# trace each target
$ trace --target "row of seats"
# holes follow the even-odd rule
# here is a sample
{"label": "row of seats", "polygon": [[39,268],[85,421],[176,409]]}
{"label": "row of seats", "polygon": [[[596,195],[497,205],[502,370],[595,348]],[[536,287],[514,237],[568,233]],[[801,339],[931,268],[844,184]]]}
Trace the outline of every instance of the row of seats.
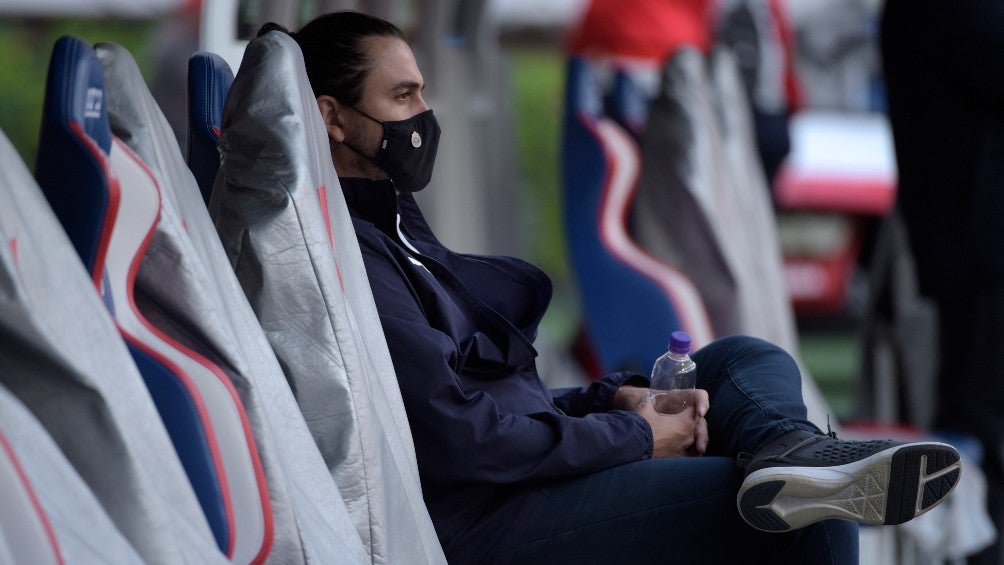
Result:
{"label": "row of seats", "polygon": [[[645,372],[666,349],[669,333],[681,329],[690,332],[697,348],[718,337],[740,333],[770,340],[798,357],[794,317],[787,295],[770,193],[756,155],[748,106],[735,63],[727,50],[716,50],[709,58],[690,48],[682,48],[661,67],[609,59],[574,56],[568,62],[562,157],[564,228],[583,306],[586,330],[602,372],[629,369]],[[826,426],[826,405],[810,377],[805,379],[804,393],[813,422]]]}
{"label": "row of seats", "polygon": [[[661,67],[611,59],[575,57],[568,60],[562,158],[564,226],[583,306],[586,329],[601,373],[625,369],[645,371],[665,351],[668,334],[680,328],[691,333],[698,347],[717,337],[738,333],[760,337],[778,344],[798,359],[798,345],[770,192],[757,157],[748,106],[736,67],[728,51],[715,50],[709,57],[683,47]],[[967,468],[949,503],[897,528],[861,528],[862,560],[893,563],[898,545],[905,563],[915,562],[915,552],[931,556],[930,560],[966,555],[985,546],[996,535],[986,513],[984,479],[970,438],[939,438],[959,446]],[[803,395],[810,420],[823,430],[837,425],[811,376],[803,368]],[[917,430],[847,426],[847,434],[863,439],[894,435],[908,440],[922,436]]]}
{"label": "row of seats", "polygon": [[32,177],[8,141],[0,135],[0,187],[9,203],[0,209],[0,293],[0,357],[5,361],[0,386],[0,562],[298,563],[445,562],[421,495],[414,450],[394,372],[298,47],[287,35],[272,33],[251,42],[235,78],[219,57],[198,53],[190,63],[191,133],[186,160],[128,51],[114,44],[89,45],[76,37],[62,37],[54,47],[48,75],[36,174]]}

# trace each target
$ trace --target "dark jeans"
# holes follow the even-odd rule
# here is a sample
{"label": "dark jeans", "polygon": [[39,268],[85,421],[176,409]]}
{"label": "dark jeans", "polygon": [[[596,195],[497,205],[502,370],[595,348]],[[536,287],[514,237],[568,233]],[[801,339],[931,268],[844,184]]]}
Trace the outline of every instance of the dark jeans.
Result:
{"label": "dark jeans", "polygon": [[858,563],[857,523],[832,519],[784,534],[759,532],[746,524],[738,514],[736,496],[743,475],[734,458],[741,451],[753,453],[773,439],[795,429],[819,431],[806,418],[797,366],[787,353],[764,341],[746,337],[728,337],[710,344],[693,355],[698,368],[698,387],[708,391],[712,403],[707,418],[711,440],[706,456],[643,461],[614,468],[559,484],[550,494],[531,521],[515,553],[514,563],[819,563]]}

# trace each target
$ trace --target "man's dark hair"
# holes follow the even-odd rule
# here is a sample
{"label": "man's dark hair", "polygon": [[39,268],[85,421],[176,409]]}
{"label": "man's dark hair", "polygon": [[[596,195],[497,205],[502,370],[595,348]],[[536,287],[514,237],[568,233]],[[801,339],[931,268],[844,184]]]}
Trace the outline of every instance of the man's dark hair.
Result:
{"label": "man's dark hair", "polygon": [[[359,102],[362,94],[363,82],[372,68],[373,63],[365,43],[367,39],[375,37],[388,37],[406,40],[402,30],[390,22],[355,11],[341,11],[320,16],[310,21],[298,31],[290,34],[299,45],[303,54],[307,75],[315,96],[330,95],[340,102],[353,106]],[[274,30],[287,31],[279,25],[267,24],[259,31],[259,35]]]}

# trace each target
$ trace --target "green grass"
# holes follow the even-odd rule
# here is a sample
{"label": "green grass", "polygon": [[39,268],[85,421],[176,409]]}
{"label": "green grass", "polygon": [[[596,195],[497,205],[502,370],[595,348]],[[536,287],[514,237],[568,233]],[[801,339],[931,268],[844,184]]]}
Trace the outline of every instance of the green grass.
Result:
{"label": "green grass", "polygon": [[846,420],[854,414],[855,406],[855,386],[856,376],[859,371],[859,353],[860,349],[859,338],[852,332],[835,332],[803,332],[800,336],[800,352],[803,363],[816,382],[831,408],[837,420]]}
{"label": "green grass", "polygon": [[154,23],[119,20],[74,20],[0,20],[0,128],[11,141],[29,167],[33,169],[36,156],[43,97],[49,60],[56,40],[63,35],[73,35],[91,43],[106,41],[121,44],[131,52],[141,70],[149,69]]}
{"label": "green grass", "polygon": [[555,277],[564,278],[568,277],[568,267],[565,258],[560,209],[559,148],[564,82],[562,56],[553,50],[520,50],[512,53],[514,108],[517,121],[518,156],[525,188],[524,201],[531,203],[526,211],[532,216],[530,227],[536,235],[530,257]]}
{"label": "green grass", "polygon": [[559,172],[561,123],[564,91],[564,55],[556,48],[526,48],[509,50],[512,71],[513,107],[516,120],[517,148],[522,180],[522,192],[519,200],[526,203],[524,224],[532,235],[526,258],[546,271],[554,282],[556,290],[552,304],[542,324],[543,328],[557,340],[570,339],[578,320],[579,308],[573,293],[568,290],[572,286],[570,267],[567,260],[561,212],[561,196]]}

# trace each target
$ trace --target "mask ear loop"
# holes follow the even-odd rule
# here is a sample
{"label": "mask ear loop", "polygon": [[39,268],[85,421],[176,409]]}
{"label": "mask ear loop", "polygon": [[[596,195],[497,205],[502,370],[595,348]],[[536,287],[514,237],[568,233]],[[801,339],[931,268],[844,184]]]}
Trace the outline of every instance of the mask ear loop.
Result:
{"label": "mask ear loop", "polygon": [[[348,143],[347,138],[342,143],[352,151],[365,158],[372,163],[377,155],[371,157],[349,143]],[[381,125],[383,130],[384,122],[373,117],[354,106],[350,105],[345,105],[367,118]],[[387,143],[386,131],[383,131],[382,140],[378,152],[386,147]]]}
{"label": "mask ear loop", "polygon": [[384,125],[384,122],[373,117],[354,106],[349,105],[349,107],[354,110],[358,113],[379,124]]}

